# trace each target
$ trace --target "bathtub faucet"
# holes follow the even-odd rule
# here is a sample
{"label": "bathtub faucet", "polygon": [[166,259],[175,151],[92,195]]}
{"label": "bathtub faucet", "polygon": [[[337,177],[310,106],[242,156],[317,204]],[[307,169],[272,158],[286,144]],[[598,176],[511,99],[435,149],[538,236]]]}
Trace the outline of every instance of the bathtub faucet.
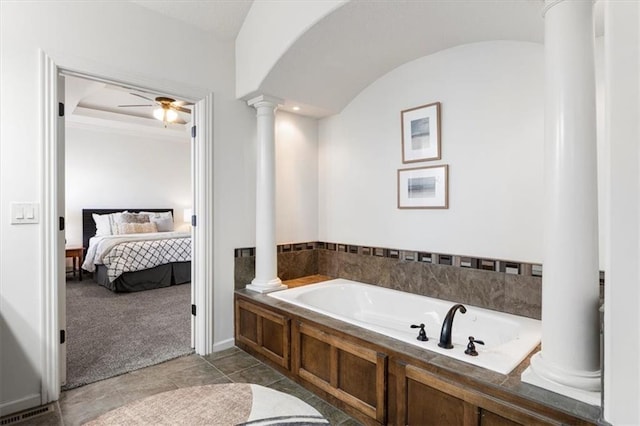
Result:
{"label": "bathtub faucet", "polygon": [[453,349],[452,340],[452,328],[454,316],[458,308],[462,314],[466,313],[466,308],[461,304],[457,304],[450,308],[446,315],[442,326],[440,338],[438,346],[447,349]]}

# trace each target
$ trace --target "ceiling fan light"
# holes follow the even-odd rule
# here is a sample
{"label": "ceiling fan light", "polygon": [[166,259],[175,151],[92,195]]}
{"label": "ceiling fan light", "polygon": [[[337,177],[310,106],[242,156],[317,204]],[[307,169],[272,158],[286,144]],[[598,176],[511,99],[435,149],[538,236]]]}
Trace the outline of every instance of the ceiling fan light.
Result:
{"label": "ceiling fan light", "polygon": [[153,115],[156,119],[161,121],[165,121],[165,113],[163,108],[155,108],[157,109],[153,110]]}
{"label": "ceiling fan light", "polygon": [[166,109],[165,118],[167,122],[174,122],[178,118],[178,114],[175,110],[171,109]]}

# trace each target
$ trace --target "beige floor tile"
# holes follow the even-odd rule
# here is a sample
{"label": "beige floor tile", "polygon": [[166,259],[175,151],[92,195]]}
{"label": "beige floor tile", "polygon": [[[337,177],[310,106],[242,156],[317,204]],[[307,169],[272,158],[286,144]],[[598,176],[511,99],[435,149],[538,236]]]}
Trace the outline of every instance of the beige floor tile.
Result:
{"label": "beige floor tile", "polygon": [[118,382],[124,379],[126,375],[122,375],[97,382],[69,390],[61,393],[60,403],[70,404],[74,404],[90,402],[97,398],[108,394],[117,392],[116,385]]}
{"label": "beige floor tile", "polygon": [[184,356],[177,358],[158,364],[137,370],[127,374],[137,377],[143,375],[147,376],[152,375],[164,375],[182,370],[206,363],[206,361],[201,357],[192,353],[191,355]]}
{"label": "beige floor tile", "polygon": [[66,403],[60,400],[60,405],[63,421],[65,426],[73,426],[80,425],[101,415],[111,410],[119,407],[123,405],[127,402],[122,396],[116,393],[111,393],[96,397],[90,401],[86,401],[75,403]]}
{"label": "beige floor tile", "polygon": [[219,370],[207,363],[202,364],[167,375],[167,379],[171,380],[174,384],[180,388],[192,386],[198,386],[210,384],[228,383],[232,382],[225,376]]}
{"label": "beige floor tile", "polygon": [[260,361],[244,352],[241,351],[234,354],[208,362],[223,373],[229,375],[260,364]]}
{"label": "beige floor tile", "polygon": [[235,373],[227,375],[233,382],[240,383],[249,383],[267,386],[283,379],[283,375],[271,368],[263,364],[254,366]]}
{"label": "beige floor tile", "polygon": [[331,425],[338,425],[350,419],[352,419],[347,414],[335,407],[326,402],[317,396],[313,396],[310,400],[304,401],[306,402],[317,410],[329,421]]}
{"label": "beige floor tile", "polygon": [[242,350],[236,347],[233,347],[228,349],[212,353],[204,356],[203,358],[207,361],[212,361],[232,355],[240,352],[244,352]]}
{"label": "beige floor tile", "polygon": [[267,387],[283,392],[296,397],[306,402],[315,396],[314,394],[306,389],[300,385],[285,377],[281,380],[274,382]]}

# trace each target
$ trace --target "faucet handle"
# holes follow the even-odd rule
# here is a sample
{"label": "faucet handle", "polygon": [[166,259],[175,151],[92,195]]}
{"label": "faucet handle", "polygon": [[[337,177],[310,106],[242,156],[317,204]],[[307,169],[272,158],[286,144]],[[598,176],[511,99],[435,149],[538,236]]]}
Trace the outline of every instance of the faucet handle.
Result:
{"label": "faucet handle", "polygon": [[417,338],[417,340],[424,341],[428,341],[428,338],[425,331],[425,324],[421,323],[420,325],[412,325],[409,327],[414,328],[420,328]]}
{"label": "faucet handle", "polygon": [[472,356],[478,356],[478,353],[475,347],[475,343],[479,344],[484,345],[484,342],[480,340],[476,340],[473,336],[468,336],[469,342],[465,351],[465,354]]}

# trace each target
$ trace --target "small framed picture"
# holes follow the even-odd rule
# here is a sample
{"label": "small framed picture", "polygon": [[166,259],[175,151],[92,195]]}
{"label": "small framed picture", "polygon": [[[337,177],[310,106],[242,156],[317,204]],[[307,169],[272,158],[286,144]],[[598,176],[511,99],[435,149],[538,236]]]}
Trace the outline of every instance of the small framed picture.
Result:
{"label": "small framed picture", "polygon": [[402,153],[402,159],[403,163],[408,163],[441,159],[440,116],[440,102],[433,103],[401,111]]}
{"label": "small framed picture", "polygon": [[448,165],[434,166],[398,170],[398,209],[448,209]]}

